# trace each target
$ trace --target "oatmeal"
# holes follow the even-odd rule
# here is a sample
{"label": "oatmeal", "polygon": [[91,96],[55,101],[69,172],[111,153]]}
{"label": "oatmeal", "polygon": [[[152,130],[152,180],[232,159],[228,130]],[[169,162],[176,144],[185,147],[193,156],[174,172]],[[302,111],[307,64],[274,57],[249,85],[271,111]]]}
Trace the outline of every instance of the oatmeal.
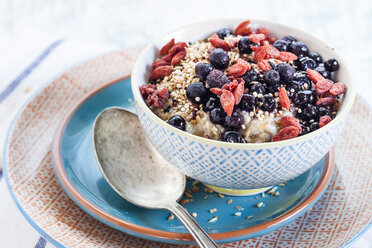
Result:
{"label": "oatmeal", "polygon": [[330,58],[323,63],[323,58],[317,52],[310,52],[306,44],[288,35],[280,39],[273,38],[267,29],[261,28],[254,30],[250,29],[249,20],[240,24],[234,32],[225,28],[218,31],[207,39],[194,42],[176,42],[173,38],[160,51],[160,57],[152,63],[152,73],[148,83],[140,87],[140,91],[149,108],[160,118],[175,127],[192,134],[211,139],[237,143],[255,143],[285,140],[309,133],[329,123],[336,115],[341,98],[346,89],[345,84],[332,81],[333,75],[339,68],[338,60]]}

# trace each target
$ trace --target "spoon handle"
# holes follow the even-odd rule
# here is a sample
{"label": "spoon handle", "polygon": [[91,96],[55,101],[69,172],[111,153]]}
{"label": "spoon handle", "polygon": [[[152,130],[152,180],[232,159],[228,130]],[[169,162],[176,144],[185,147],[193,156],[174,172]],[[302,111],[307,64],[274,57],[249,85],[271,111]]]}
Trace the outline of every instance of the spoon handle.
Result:
{"label": "spoon handle", "polygon": [[179,204],[178,203],[170,207],[168,207],[168,210],[174,214],[184,225],[188,230],[190,233],[194,238],[198,245],[203,248],[214,248],[218,247],[216,243],[213,240],[185,209]]}

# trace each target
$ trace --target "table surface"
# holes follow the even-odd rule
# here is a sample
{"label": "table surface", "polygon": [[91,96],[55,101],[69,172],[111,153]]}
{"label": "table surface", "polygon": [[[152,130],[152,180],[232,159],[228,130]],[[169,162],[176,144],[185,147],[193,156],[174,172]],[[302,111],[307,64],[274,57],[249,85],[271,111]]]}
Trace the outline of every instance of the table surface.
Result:
{"label": "table surface", "polygon": [[[372,66],[372,60],[370,56],[372,49],[370,28],[372,23],[372,2],[368,0],[360,0],[350,1],[344,0],[316,1],[271,1],[267,0],[253,1],[240,0],[224,1],[220,0],[212,1],[189,0],[185,1],[173,1],[161,0],[153,1],[139,0],[135,1],[111,0],[72,0],[58,1],[36,0],[32,1],[20,0],[0,0],[0,36],[19,37],[27,42],[27,36],[22,35],[32,33],[45,33],[51,36],[72,40],[109,45],[121,48],[131,47],[145,44],[164,33],[188,23],[202,20],[228,17],[234,17],[268,19],[295,26],[312,33],[331,44],[343,54],[348,60],[358,85],[358,93],[372,105],[372,86],[369,80],[369,70]],[[363,248],[372,247],[372,230],[368,230],[351,248]],[[9,68],[5,66],[0,69],[0,86],[9,83],[6,73]],[[0,128],[4,129],[7,125],[1,123]]]}

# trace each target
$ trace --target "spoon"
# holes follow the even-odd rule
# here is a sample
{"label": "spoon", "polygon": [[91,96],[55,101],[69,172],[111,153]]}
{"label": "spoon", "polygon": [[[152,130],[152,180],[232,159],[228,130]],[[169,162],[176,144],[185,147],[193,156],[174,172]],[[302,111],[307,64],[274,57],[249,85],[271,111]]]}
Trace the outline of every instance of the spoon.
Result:
{"label": "spoon", "polygon": [[97,161],[104,177],[111,187],[122,197],[132,203],[141,207],[157,209],[167,209],[183,223],[200,247],[219,247],[211,238],[185,209],[177,202],[182,195],[185,189],[186,181],[185,175],[169,163],[152,147],[145,134],[136,115],[122,108],[114,107],[110,107],[100,112],[95,121],[93,128],[93,143]]}

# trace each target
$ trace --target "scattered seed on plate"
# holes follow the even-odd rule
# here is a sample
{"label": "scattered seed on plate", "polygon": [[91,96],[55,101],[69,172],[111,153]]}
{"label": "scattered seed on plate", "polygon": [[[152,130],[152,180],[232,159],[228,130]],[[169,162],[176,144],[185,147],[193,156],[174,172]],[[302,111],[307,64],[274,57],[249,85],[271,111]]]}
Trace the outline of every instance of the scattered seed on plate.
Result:
{"label": "scattered seed on plate", "polygon": [[226,200],[228,201],[225,203],[230,204],[234,201],[232,199],[228,199],[230,200]]}
{"label": "scattered seed on plate", "polygon": [[184,193],[186,197],[192,198],[193,196],[189,193],[185,191]]}
{"label": "scattered seed on plate", "polygon": [[241,212],[235,212],[234,215],[237,216],[241,216]]}
{"label": "scattered seed on plate", "polygon": [[255,199],[258,199],[258,196],[256,196]]}
{"label": "scattered seed on plate", "polygon": [[264,199],[265,196],[265,193],[263,192],[262,191],[261,195]]}
{"label": "scattered seed on plate", "polygon": [[192,215],[195,219],[197,217],[197,213],[193,212]]}
{"label": "scattered seed on plate", "polygon": [[192,184],[192,186],[194,186],[200,183],[200,182],[196,180],[196,182],[195,180]]}
{"label": "scattered seed on plate", "polygon": [[194,187],[193,185],[192,191],[194,192],[198,192],[200,189],[200,187],[195,185]]}
{"label": "scattered seed on plate", "polygon": [[169,220],[173,220],[174,219],[174,215],[172,214],[171,213],[167,219]]}
{"label": "scattered seed on plate", "polygon": [[208,197],[208,195],[206,195],[202,198],[205,199],[209,198]]}
{"label": "scattered seed on plate", "polygon": [[217,215],[216,217],[215,215],[213,218],[208,221],[208,223],[216,222],[218,219]]}
{"label": "scattered seed on plate", "polygon": [[235,206],[235,209],[238,209],[240,211],[244,210],[244,208],[240,206]]}
{"label": "scattered seed on plate", "polygon": [[222,198],[226,197],[221,193],[220,193],[217,195],[221,198]]}
{"label": "scattered seed on plate", "polygon": [[286,184],[286,182],[283,182],[279,184],[279,186],[284,187]]}
{"label": "scattered seed on plate", "polygon": [[245,217],[245,219],[250,219],[254,217],[252,216],[249,216]]}
{"label": "scattered seed on plate", "polygon": [[264,206],[264,203],[263,202],[259,202],[256,206],[258,208],[260,208]]}
{"label": "scattered seed on plate", "polygon": [[214,192],[212,189],[208,188],[204,188],[205,192],[211,193],[215,193]]}
{"label": "scattered seed on plate", "polygon": [[183,199],[185,200],[181,200],[181,204],[184,205],[192,201],[195,201],[192,199]]}
{"label": "scattered seed on plate", "polygon": [[278,192],[274,192],[274,196],[279,196],[281,194]]}
{"label": "scattered seed on plate", "polygon": [[212,213],[217,212],[217,208],[212,208],[214,209],[210,209],[209,212]]}

